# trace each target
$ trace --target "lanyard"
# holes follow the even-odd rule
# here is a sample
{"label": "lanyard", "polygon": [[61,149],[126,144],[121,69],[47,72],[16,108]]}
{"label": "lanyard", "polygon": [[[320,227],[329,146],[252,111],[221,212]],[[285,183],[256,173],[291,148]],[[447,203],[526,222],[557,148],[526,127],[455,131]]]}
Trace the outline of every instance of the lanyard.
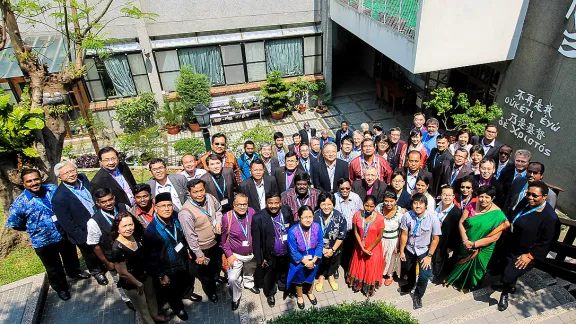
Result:
{"label": "lanyard", "polygon": [[331,222],[333,214],[333,212],[332,211],[328,218],[326,222],[326,224],[324,224],[324,221],[322,216],[321,214],[320,221],[321,221],[320,223],[323,235],[325,234],[325,229],[329,228],[329,226]]}
{"label": "lanyard", "polygon": [[459,167],[456,169],[452,170],[452,173],[450,182],[450,186],[452,186],[459,172],[460,167]]}
{"label": "lanyard", "polygon": [[[258,195],[259,202],[261,203],[263,199],[265,196],[265,194],[264,179],[262,179],[262,184],[260,186],[255,183],[256,189],[256,191]],[[258,188],[260,187],[262,188],[262,192],[260,193],[258,193]]]}
{"label": "lanyard", "polygon": [[[408,174],[406,178],[406,183],[408,189],[411,194],[414,190],[417,182],[417,177],[418,176],[414,177],[409,171]],[[408,181],[410,177],[415,178],[414,181],[414,185],[412,186],[411,186],[409,181]],[[398,194],[398,200],[400,196]]]}
{"label": "lanyard", "polygon": [[433,164],[433,168],[435,168],[437,160],[439,154],[438,151],[434,158]]}
{"label": "lanyard", "polygon": [[174,228],[174,232],[173,234],[171,233],[166,225],[163,226],[165,226],[164,229],[167,233],[174,241],[178,242],[177,237],[177,229],[176,224],[173,224]]}
{"label": "lanyard", "polygon": [[412,233],[412,236],[415,237],[417,236],[417,233],[420,226],[425,217],[425,214],[423,217],[419,217],[416,215],[415,215],[413,211],[410,211],[410,214],[412,217],[416,222],[414,229]]}
{"label": "lanyard", "polygon": [[372,222],[373,224],[374,218],[372,221],[365,223],[366,218],[371,217],[373,216],[373,214],[367,217],[366,217],[366,213],[364,213],[365,218],[364,216],[362,219],[362,227],[364,231],[363,232],[363,237],[362,237],[364,240],[367,236],[369,228],[371,224]]}
{"label": "lanyard", "polygon": [[334,165],[331,167],[326,166],[329,175],[330,187],[332,190],[333,188],[334,178],[335,174],[335,170],[336,166],[334,161]]}
{"label": "lanyard", "polygon": [[[304,201],[304,205],[308,205],[308,202],[310,198],[310,190],[308,190],[307,196],[309,197]],[[297,203],[299,208],[302,207],[302,203],[301,203],[299,198],[297,197],[296,196],[296,201]]]}
{"label": "lanyard", "polygon": [[246,239],[248,239],[248,233],[249,227],[248,216],[246,213],[246,218],[245,216],[246,222],[246,226],[245,228],[239,220],[235,211],[232,211],[233,214],[238,223],[239,224]]}
{"label": "lanyard", "polygon": [[143,215],[142,214],[139,216],[140,218],[145,224],[147,227],[149,224],[149,223]]}
{"label": "lanyard", "polygon": [[299,229],[302,235],[305,244],[306,250],[306,252],[307,254],[310,248],[310,239],[311,241],[310,228],[308,234],[308,239],[306,239],[306,235],[304,235],[304,231],[302,229],[301,225],[299,225]]}
{"label": "lanyard", "polygon": [[[109,225],[112,226],[112,220],[111,222],[110,217],[107,216],[108,213],[103,211],[102,209],[102,214],[107,222],[108,222]],[[112,218],[114,218],[114,216],[118,213],[116,207],[114,209]]]}
{"label": "lanyard", "polygon": [[303,167],[305,172],[308,173],[309,173],[309,168],[307,166],[306,160],[305,162],[303,159],[300,159],[300,161]]}
{"label": "lanyard", "polygon": [[[439,217],[438,217],[441,223],[444,219],[445,219],[449,212],[454,208],[455,204],[453,202],[450,207],[444,211],[441,210],[442,203],[439,204],[441,205],[437,207],[436,211]],[[441,214],[442,216],[442,217],[440,216]]]}
{"label": "lanyard", "polygon": [[[336,207],[335,208],[341,212],[345,217],[349,215],[351,209],[350,204],[351,206],[351,202],[342,198],[341,194],[338,192],[335,197],[340,199],[337,199]],[[345,213],[344,209],[345,207],[346,211]]]}
{"label": "lanyard", "polygon": [[[273,219],[273,222],[277,224],[281,229],[281,233],[287,232],[286,231],[286,227],[282,220],[282,215],[280,211]],[[278,217],[278,221],[277,219]]]}
{"label": "lanyard", "polygon": [[[377,156],[373,156],[373,161],[371,165],[370,166],[374,166],[375,167],[377,171],[377,176],[379,180],[380,178],[380,168],[379,161]],[[364,169],[368,167],[369,166],[367,162],[366,161],[364,157],[364,154],[362,154],[361,157],[361,178],[364,178]]]}
{"label": "lanyard", "polygon": [[248,164],[249,166],[254,159],[256,155],[254,154],[253,153],[252,158],[248,159],[248,157],[246,153],[244,153],[244,158],[247,163],[248,161]]}
{"label": "lanyard", "polygon": [[207,211],[190,198],[189,197],[189,201],[203,213],[208,216],[209,220],[212,221],[211,210],[210,205],[208,199],[207,195],[205,199],[206,200],[205,202],[207,209]]}
{"label": "lanyard", "polygon": [[525,212],[526,207],[519,213],[515,216],[513,220],[512,219],[511,230],[513,231],[514,224],[517,220],[518,219],[535,211],[539,209],[544,207],[546,204],[546,202],[544,202],[544,203],[540,205]]}
{"label": "lanyard", "polygon": [[519,195],[518,199],[516,203],[516,205],[523,199],[526,194],[528,185],[528,181],[524,186]]}
{"label": "lanyard", "polygon": [[[216,188],[220,194],[224,197],[224,193],[226,190],[226,181],[224,177],[223,180],[223,188],[220,187],[216,179],[211,175],[213,181],[216,187]],[[222,174],[221,176],[223,176]]]}
{"label": "lanyard", "polygon": [[472,195],[470,195],[464,202],[461,194],[460,197],[460,201],[462,208],[463,211],[469,203],[472,197]]}
{"label": "lanyard", "polygon": [[79,189],[77,189],[73,186],[69,186],[69,187],[77,197],[93,205],[94,203],[92,197],[88,194],[86,194],[86,190],[87,191],[81,184],[81,188]]}

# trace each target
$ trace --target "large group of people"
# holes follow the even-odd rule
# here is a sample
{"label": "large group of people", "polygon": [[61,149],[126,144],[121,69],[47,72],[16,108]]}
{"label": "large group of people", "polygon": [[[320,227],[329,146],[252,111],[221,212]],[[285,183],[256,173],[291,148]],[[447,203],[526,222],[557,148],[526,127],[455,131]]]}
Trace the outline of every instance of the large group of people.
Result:
{"label": "large group of people", "polygon": [[[165,160],[157,158],[149,162],[150,180],[139,185],[114,148],[106,147],[97,152],[101,168],[90,182],[71,160],[60,162],[53,169],[61,184],[43,184],[39,170],[23,169],[21,175],[24,191],[10,206],[7,227],[28,231],[33,246],[46,268],[50,285],[64,301],[71,298],[67,279],[94,279],[101,285],[109,284],[106,273],[110,273],[123,301],[138,312],[145,323],[168,320],[163,305],[168,304],[175,315],[185,321],[188,317],[181,299],[199,301],[203,298],[194,292],[194,282],[198,279],[207,298],[214,303],[218,302],[217,285],[228,283],[232,310],[237,310],[244,290],[258,295],[262,289],[270,307],[274,307],[276,291],[284,291],[284,298],[295,297],[299,308],[305,308],[305,296],[312,305],[318,304],[314,291],[322,292],[328,284],[332,290],[342,289],[336,280],[341,276],[353,291],[372,296],[379,287],[397,282],[400,294],[413,293],[414,309],[422,308],[422,299],[429,281],[445,284],[466,291],[477,289],[488,271],[503,276],[493,287],[502,291],[498,308],[505,311],[518,278],[545,257],[559,234],[559,220],[555,212],[556,194],[543,182],[544,164],[531,160],[530,151],[519,149],[513,154],[513,148],[497,141],[498,126],[488,123],[482,137],[472,136],[467,129],[459,130],[454,143],[439,131],[439,121],[417,113],[407,142],[400,140],[401,130],[395,127],[386,132],[378,125],[361,124],[361,130],[352,130],[344,120],[334,139],[323,129],[320,134],[306,122],[302,130],[292,135],[293,144],[285,145],[283,133],[275,132],[272,143],[263,143],[257,148],[251,140],[244,143],[244,152],[238,157],[228,150],[226,134],[212,135],[211,150],[200,156],[186,154],[181,158],[182,172],[168,175]],[[89,274],[80,270],[76,246],[83,255]]]}

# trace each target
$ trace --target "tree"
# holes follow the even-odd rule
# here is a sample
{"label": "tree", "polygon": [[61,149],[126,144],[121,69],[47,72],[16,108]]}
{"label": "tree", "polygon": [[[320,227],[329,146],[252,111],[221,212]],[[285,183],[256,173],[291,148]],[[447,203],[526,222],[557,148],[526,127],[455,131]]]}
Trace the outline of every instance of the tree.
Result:
{"label": "tree", "polygon": [[[25,78],[29,79],[29,105],[19,107],[29,109],[30,114],[42,109],[44,117],[44,126],[40,129],[31,130],[32,143],[28,151],[12,150],[3,150],[0,154],[0,204],[7,206],[16,197],[15,185],[19,185],[19,179],[13,175],[24,165],[35,167],[45,174],[47,182],[57,182],[52,168],[61,158],[65,134],[64,109],[60,106],[43,104],[43,93],[47,92],[52,93],[56,92],[67,93],[73,86],[88,71],[83,59],[88,48],[104,54],[105,46],[111,44],[112,40],[105,38],[104,28],[112,21],[122,17],[135,18],[153,18],[153,14],[143,12],[137,7],[129,3],[120,6],[119,14],[112,16],[111,7],[114,0],[106,0],[90,4],[86,1],[80,2],[73,0],[48,0],[40,2],[29,0],[1,0],[0,5],[1,18],[0,33],[0,50],[4,50],[9,38],[16,60]],[[60,72],[49,74],[48,67],[39,54],[43,48],[35,48],[24,40],[17,17],[20,21],[29,24],[41,24],[62,35],[66,43],[68,62],[62,66]],[[0,256],[6,253],[11,244],[4,241],[11,241],[10,235],[2,223],[2,232],[3,242],[0,242]],[[84,110],[81,116],[89,121],[89,117]],[[50,16],[54,23],[47,22],[46,16]],[[97,144],[92,133],[93,142]],[[0,131],[5,132],[4,127]]]}
{"label": "tree", "polygon": [[273,112],[278,113],[287,111],[287,107],[290,103],[290,99],[288,96],[289,88],[285,81],[282,78],[282,73],[278,71],[274,71],[268,75],[266,81],[261,87],[262,104]]}
{"label": "tree", "polygon": [[212,97],[210,93],[211,85],[208,77],[203,74],[196,73],[192,67],[184,64],[181,68],[179,77],[176,80],[176,90],[181,101],[184,106],[184,118],[186,122],[192,122],[193,118],[194,118],[193,111],[199,103],[207,107],[212,101]]}
{"label": "tree", "polygon": [[[488,107],[477,100],[471,107],[468,97],[465,93],[459,93],[455,100],[457,105],[453,105],[455,93],[451,88],[438,88],[431,91],[434,98],[423,104],[428,109],[435,109],[444,126],[447,131],[453,131],[465,128],[470,129],[472,134],[482,136],[485,127],[489,121],[493,120],[502,115],[502,109],[495,103]],[[457,114],[458,108],[462,108],[463,112]],[[449,118],[452,118],[452,124],[449,123]],[[453,128],[448,126],[454,124]]]}

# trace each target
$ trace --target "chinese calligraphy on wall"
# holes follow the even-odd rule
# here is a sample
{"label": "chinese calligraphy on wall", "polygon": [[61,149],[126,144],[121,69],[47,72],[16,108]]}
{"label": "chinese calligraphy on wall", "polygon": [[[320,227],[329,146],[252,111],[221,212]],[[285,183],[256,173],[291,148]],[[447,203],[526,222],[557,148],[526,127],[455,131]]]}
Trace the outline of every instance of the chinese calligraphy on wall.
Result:
{"label": "chinese calligraphy on wall", "polygon": [[518,139],[523,141],[546,156],[551,156],[552,150],[546,146],[546,134],[552,132],[556,133],[561,129],[560,122],[555,122],[552,115],[554,107],[551,103],[544,103],[541,97],[537,99],[534,95],[519,89],[516,95],[505,97],[504,103],[510,106],[514,110],[511,110],[508,119],[503,116],[498,120],[499,125],[510,132]]}
{"label": "chinese calligraphy on wall", "polygon": [[[562,42],[558,49],[561,54],[569,58],[576,58],[576,32],[572,33],[567,30],[565,30],[563,34],[565,37]],[[576,0],[573,0],[571,5],[565,17],[567,19],[569,19],[571,15],[575,12],[576,8]],[[576,30],[576,17],[574,20],[574,27]]]}

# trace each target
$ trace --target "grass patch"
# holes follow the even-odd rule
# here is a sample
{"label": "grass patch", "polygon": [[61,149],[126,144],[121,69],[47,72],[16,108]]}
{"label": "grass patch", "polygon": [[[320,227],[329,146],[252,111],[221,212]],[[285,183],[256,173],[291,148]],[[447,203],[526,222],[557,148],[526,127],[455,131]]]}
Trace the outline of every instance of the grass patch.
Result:
{"label": "grass patch", "polygon": [[0,285],[4,285],[31,276],[44,272],[45,269],[42,263],[36,254],[33,248],[29,247],[16,247],[8,256],[0,261]]}

